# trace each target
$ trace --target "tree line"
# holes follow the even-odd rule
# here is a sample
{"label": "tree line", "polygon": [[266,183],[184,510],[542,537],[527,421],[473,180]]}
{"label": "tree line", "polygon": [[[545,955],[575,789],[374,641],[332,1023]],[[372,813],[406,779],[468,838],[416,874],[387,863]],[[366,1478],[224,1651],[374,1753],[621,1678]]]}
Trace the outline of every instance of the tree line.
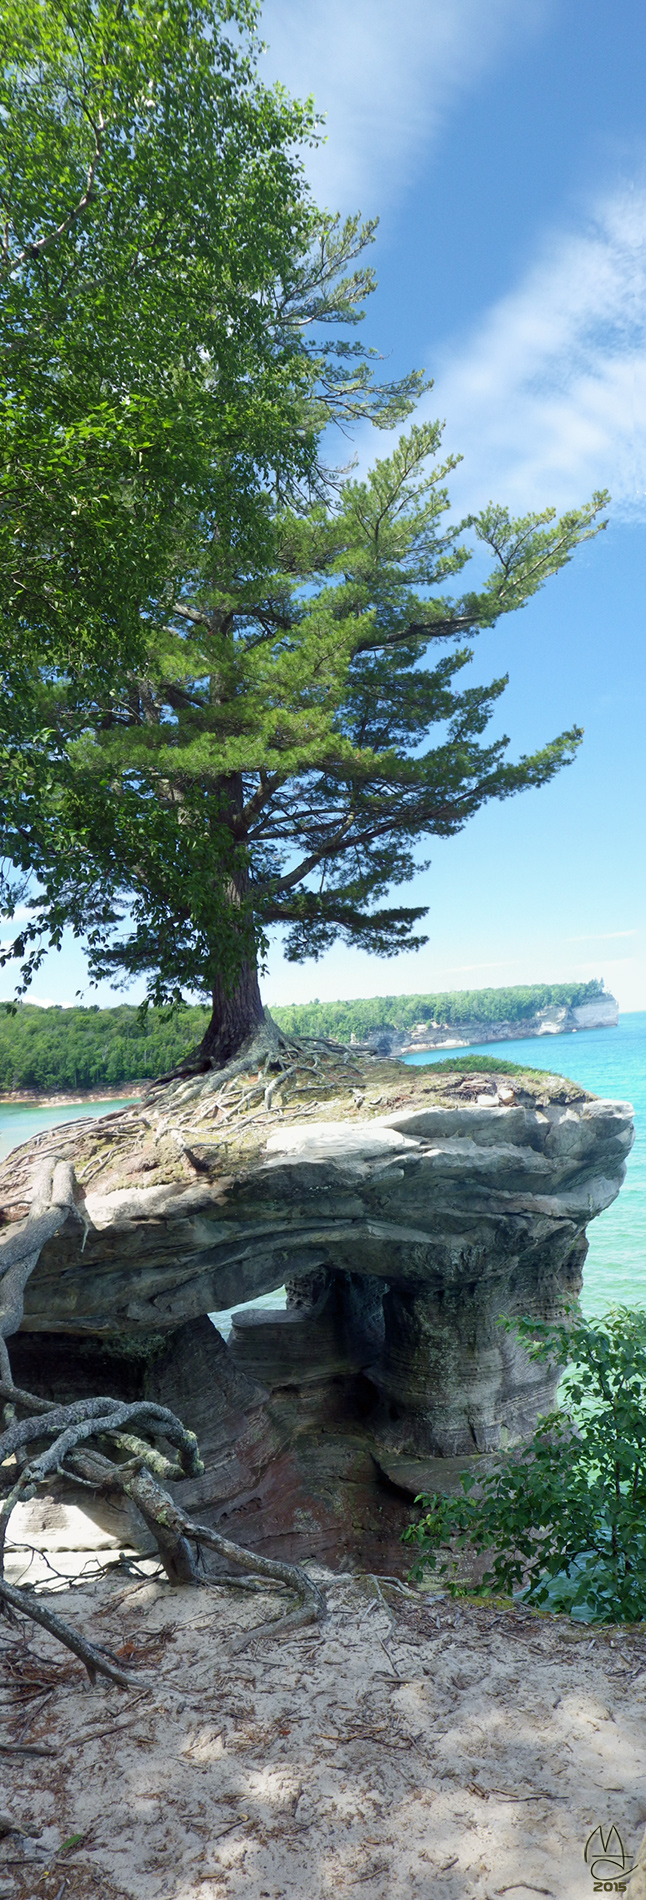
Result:
{"label": "tree line", "polygon": [[[110,1087],[156,1077],[182,1062],[203,1036],[211,1014],[206,1006],[194,1005],[172,1014],[151,1007],[144,1015],[136,1006],[51,1008],[20,1004],[14,1014],[0,1013],[0,1090],[70,1091]],[[378,1029],[409,1030],[418,1022],[435,1020],[447,1024],[521,1022],[549,1004],[574,1006],[603,994],[603,983],[593,982],[381,997],[275,1008],[271,1013],[283,1031],[293,1034],[362,1040]]]}
{"label": "tree line", "polygon": [[113,1008],[46,1008],[24,1004],[12,1015],[0,1014],[0,1089],[7,1091],[20,1089],[44,1091],[97,1089],[155,1077],[179,1063],[203,1032],[210,1012],[195,1006],[173,1016],[151,1009],[144,1017],[134,1005],[123,1005]]}
{"label": "tree line", "polygon": [[360,1040],[375,1031],[390,1028],[404,1033],[420,1023],[459,1026],[471,1024],[486,1026],[507,1021],[521,1023],[548,1006],[573,1007],[603,995],[603,982],[596,979],[588,982],[548,985],[531,985],[450,992],[387,996],[275,1008],[272,1012],[282,1029],[290,1033],[304,1035],[327,1035],[346,1040],[353,1034]]}

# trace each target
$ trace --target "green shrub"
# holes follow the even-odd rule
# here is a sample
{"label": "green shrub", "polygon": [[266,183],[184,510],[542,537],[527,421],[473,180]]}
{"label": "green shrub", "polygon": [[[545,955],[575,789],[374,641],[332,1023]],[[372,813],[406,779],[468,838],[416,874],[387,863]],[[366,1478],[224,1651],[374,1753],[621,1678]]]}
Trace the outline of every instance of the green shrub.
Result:
{"label": "green shrub", "polygon": [[[460,1057],[446,1058],[436,1061],[432,1065],[432,1074],[461,1074],[480,1073],[486,1075],[499,1074],[507,1076],[531,1076],[539,1080],[547,1086],[550,1080],[554,1079],[547,1070],[532,1068],[529,1063],[518,1063],[487,1055],[473,1055],[466,1050]],[[559,1080],[568,1079],[562,1077],[559,1070]]]}
{"label": "green shrub", "polygon": [[[461,1496],[418,1497],[423,1516],[404,1533],[404,1541],[415,1547],[414,1577],[433,1571],[453,1592],[519,1594],[531,1604],[598,1622],[638,1621],[646,1617],[646,1311],[619,1307],[597,1321],[586,1321],[579,1313],[571,1324],[548,1325],[525,1320],[514,1328],[531,1357],[567,1367],[559,1409],[542,1419],[532,1441],[503,1455],[483,1479],[463,1473]],[[486,1553],[490,1565],[479,1584],[465,1584],[459,1573],[466,1553]]]}

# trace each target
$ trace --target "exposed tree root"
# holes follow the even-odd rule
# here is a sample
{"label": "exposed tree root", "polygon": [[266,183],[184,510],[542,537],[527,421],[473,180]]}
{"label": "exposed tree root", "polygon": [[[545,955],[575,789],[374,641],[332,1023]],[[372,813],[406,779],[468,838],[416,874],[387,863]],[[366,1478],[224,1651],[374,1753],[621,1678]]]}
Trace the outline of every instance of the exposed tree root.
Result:
{"label": "exposed tree root", "polygon": [[256,1627],[231,1643],[231,1653],[236,1653],[253,1641],[286,1633],[291,1629],[323,1619],[326,1608],[324,1593],[300,1567],[252,1553],[208,1527],[195,1523],[173,1504],[173,1511],[178,1527],[182,1527],[187,1537],[216,1551],[233,1563],[260,1577],[282,1582],[295,1591],[300,1600],[300,1608],[268,1623]]}
{"label": "exposed tree root", "polygon": [[241,1047],[236,1056],[223,1064],[201,1057],[197,1051],[193,1059],[188,1058],[174,1070],[156,1079],[145,1091],[145,1100],[151,1102],[162,1089],[164,1096],[173,1107],[220,1088],[255,1069],[266,1084],[271,1073],[277,1071],[274,1088],[281,1076],[292,1064],[324,1052],[345,1060],[350,1054],[348,1047],[331,1039],[322,1037],[300,1038],[281,1031],[266,1009],[264,1023]]}
{"label": "exposed tree root", "polygon": [[41,1598],[35,1598],[31,1592],[9,1585],[4,1579],[0,1579],[0,1600],[22,1615],[39,1624],[82,1660],[93,1684],[97,1674],[101,1674],[124,1687],[140,1686],[139,1680],[131,1673],[125,1670],[106,1652],[89,1643],[46,1605]]}
{"label": "exposed tree root", "polygon": [[[92,1680],[99,1673],[127,1686],[135,1679],[77,1634],[38,1598],[3,1581],[4,1546],[10,1517],[15,1505],[66,1478],[97,1492],[117,1492],[133,1501],[153,1535],[169,1582],[176,1586],[200,1581],[193,1551],[209,1546],[242,1571],[285,1584],[295,1594],[299,1607],[284,1617],[251,1631],[233,1645],[234,1650],[321,1618],[325,1610],[324,1595],[300,1568],[256,1555],[186,1516],[175,1504],[164,1485],[175,1478],[197,1475],[202,1469],[196,1438],[169,1409],[147,1401],[126,1403],[101,1395],[62,1406],[13,1386],[6,1341],[22,1324],[25,1287],[45,1244],[70,1217],[84,1221],[77,1203],[78,1185],[70,1160],[53,1154],[35,1179],[28,1214],[0,1244],[0,1401],[4,1403],[4,1431],[0,1436],[0,1489],[6,1492],[0,1504],[0,1600],[40,1624],[83,1660]],[[283,1036],[269,1018],[245,1054],[209,1076],[178,1077],[175,1086],[164,1085],[163,1107],[181,1122],[183,1109],[196,1093],[218,1091],[218,1110],[223,1120],[270,1111],[279,1086],[304,1074],[325,1085],[319,1073],[323,1049],[336,1067],[343,1049],[311,1040],[307,1045]],[[177,1454],[174,1461],[151,1440],[161,1440]],[[182,1146],[181,1129],[172,1130]]]}
{"label": "exposed tree root", "polygon": [[[300,1567],[254,1554],[205,1525],[197,1524],[179,1508],[149,1467],[152,1462],[166,1479],[196,1473],[200,1468],[196,1439],[168,1409],[143,1402],[130,1405],[99,1398],[59,1407],[2,1381],[0,1395],[13,1408],[25,1409],[31,1414],[19,1422],[14,1416],[0,1439],[0,1462],[13,1478],[19,1456],[30,1444],[42,1444],[43,1437],[54,1440],[20,1468],[0,1508],[0,1564],[10,1514],[18,1500],[33,1496],[37,1490],[51,1488],[53,1479],[69,1478],[95,1492],[115,1492],[133,1500],[154,1537],[170,1584],[194,1584],[200,1581],[191,1546],[212,1548],[243,1572],[286,1584],[297,1596],[299,1609],[247,1632],[230,1646],[232,1655],[253,1641],[274,1637],[322,1618],[325,1613],[325,1596]],[[31,1594],[0,1581],[0,1599],[40,1623],[83,1660],[93,1681],[98,1672],[129,1686],[136,1680],[82,1638]],[[179,1449],[179,1462],[173,1463],[141,1439],[127,1435],[127,1449],[135,1454],[120,1464],[89,1444],[91,1437],[124,1442],[123,1425],[135,1424],[157,1433]]]}
{"label": "exposed tree root", "polygon": [[28,1216],[18,1232],[10,1235],[0,1243],[0,1375],[4,1381],[11,1378],[6,1339],[19,1329],[24,1314],[24,1288],[38,1261],[42,1248],[75,1209],[74,1190],[74,1172],[69,1162],[54,1156],[49,1158],[36,1177]]}

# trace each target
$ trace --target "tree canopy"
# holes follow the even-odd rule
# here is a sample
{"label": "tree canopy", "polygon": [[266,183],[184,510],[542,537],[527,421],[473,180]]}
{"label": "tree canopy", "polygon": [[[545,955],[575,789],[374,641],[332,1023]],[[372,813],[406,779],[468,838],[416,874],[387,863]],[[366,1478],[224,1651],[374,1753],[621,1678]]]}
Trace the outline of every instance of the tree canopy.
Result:
{"label": "tree canopy", "polygon": [[4,0],[0,6],[0,198],[3,233],[0,251],[0,428],[3,440],[0,523],[1,614],[5,665],[19,666],[25,654],[100,670],[142,653],[142,631],[161,617],[213,535],[257,559],[263,539],[267,489],[315,479],[320,425],[328,415],[386,420],[403,412],[420,379],[372,391],[371,366],[357,342],[338,347],[326,324],[357,321],[373,276],[355,258],[373,230],[320,215],[312,202],[303,176],[302,147],[317,137],[314,110],[259,82],[253,0],[87,0],[43,0],[35,8]]}
{"label": "tree canopy", "polygon": [[225,1027],[230,1042],[260,1019],[255,962],[270,926],[284,926],[288,955],[296,959],[320,953],[336,936],[385,956],[425,940],[416,931],[423,909],[383,904],[388,888],[414,875],[418,839],[454,835],[483,804],[547,782],[573,756],[582,734],[575,727],[517,763],[507,760],[507,739],[482,740],[506,680],[475,688],[462,683],[475,633],[525,602],[592,532],[602,498],[556,522],[553,511],[515,521],[493,506],[472,523],[477,541],[493,555],[492,571],[480,591],[449,596],[443,586],[466,567],[463,527],[448,523],[447,465],[438,460],[442,430],[431,424],[413,428],[364,480],[345,479],[336,498],[301,509],[277,506],[273,524],[274,567],[232,574],[229,557],[209,546],[200,582],[148,636],[145,667],[89,699],[75,676],[41,669],[31,677],[34,730],[3,817],[6,856],[39,878],[38,910],[17,941],[31,966],[43,939],[58,941],[66,924],[86,939],[94,974],[146,974],[153,1002],[178,1001],[189,990],[219,998],[215,1016],[242,982],[236,1025]]}
{"label": "tree canopy", "polygon": [[[424,383],[417,371],[396,384],[374,381],[372,353],[342,331],[358,322],[374,280],[363,259],[375,227],[317,212],[303,179],[302,145],[318,136],[314,112],[259,82],[254,0],[92,0],[47,0],[30,11],[0,0],[4,61],[0,102],[0,185],[4,230],[0,275],[0,420],[5,444],[0,540],[2,654],[0,900],[11,916],[26,901],[26,917],[3,960],[22,958],[22,986],[67,926],[86,942],[93,976],[145,977],[153,1004],[180,1003],[187,993],[211,997],[214,1018],[206,1054],[224,1060],[263,1019],[256,970],[271,928],[283,928],[289,958],[319,955],[336,936],[383,956],[420,943],[421,908],[388,903],[388,891],[413,877],[425,838],[453,836],[484,803],[548,781],[573,757],[581,735],[575,727],[514,764],[505,741],[483,736],[506,680],[471,688],[463,681],[474,635],[526,602],[595,530],[603,497],[557,521],[552,509],[516,521],[495,505],[467,524],[451,521],[439,423],[414,426],[363,479],[324,470],[323,437],[330,420],[392,427],[408,415]],[[480,590],[448,592],[468,562],[467,531],[493,564]]]}

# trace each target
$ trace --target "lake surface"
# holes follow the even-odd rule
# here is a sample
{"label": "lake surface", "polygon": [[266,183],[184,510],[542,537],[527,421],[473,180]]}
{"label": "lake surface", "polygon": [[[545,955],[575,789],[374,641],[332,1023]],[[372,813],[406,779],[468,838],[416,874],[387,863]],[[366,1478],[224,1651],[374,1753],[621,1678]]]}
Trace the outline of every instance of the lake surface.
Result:
{"label": "lake surface", "polygon": [[[588,1313],[599,1312],[613,1302],[646,1305],[646,1012],[622,1015],[617,1029],[604,1029],[493,1044],[474,1044],[468,1051],[416,1053],[403,1058],[411,1065],[430,1064],[446,1059],[446,1055],[478,1054],[564,1074],[599,1096],[633,1103],[636,1120],[636,1140],[628,1165],[626,1181],[615,1204],[589,1225],[590,1249],[584,1273],[583,1306]],[[118,1100],[55,1107],[0,1103],[0,1159],[41,1130],[71,1120],[108,1113],[127,1104]],[[285,1305],[285,1294],[282,1288],[253,1303],[275,1309]],[[230,1329],[230,1312],[211,1315],[225,1335]]]}
{"label": "lake surface", "polygon": [[39,1105],[0,1102],[0,1162],[14,1149],[22,1145],[43,1130],[74,1120],[101,1116],[128,1106],[132,1106],[133,1097],[126,1100],[112,1099],[101,1101],[86,1101],[59,1106],[43,1103]]}
{"label": "lake surface", "polygon": [[588,1230],[590,1249],[584,1270],[583,1307],[590,1314],[604,1310],[610,1303],[646,1304],[646,1012],[621,1015],[618,1027],[506,1042],[502,1044],[475,1044],[467,1050],[409,1054],[404,1060],[417,1066],[467,1054],[479,1054],[565,1075],[601,1097],[631,1102],[635,1111],[636,1137],[622,1190],[612,1206],[592,1222]]}

